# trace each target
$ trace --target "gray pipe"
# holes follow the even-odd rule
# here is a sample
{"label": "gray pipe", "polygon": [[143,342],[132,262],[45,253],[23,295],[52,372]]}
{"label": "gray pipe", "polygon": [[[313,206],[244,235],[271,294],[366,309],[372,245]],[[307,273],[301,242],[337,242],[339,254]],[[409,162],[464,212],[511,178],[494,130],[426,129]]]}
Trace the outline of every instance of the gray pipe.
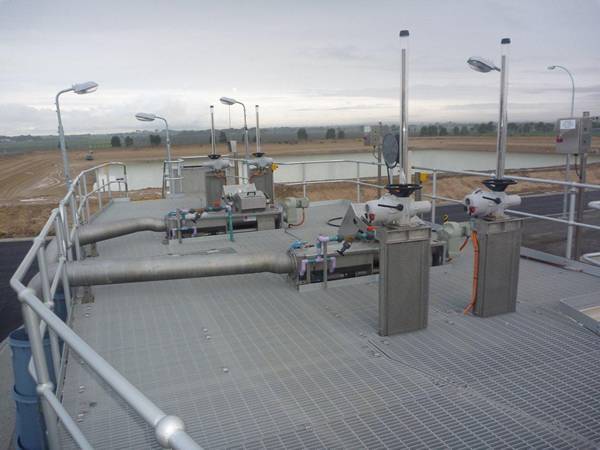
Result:
{"label": "gray pipe", "polygon": [[78,230],[79,244],[83,245],[110,239],[117,237],[142,231],[147,231],[164,232],[166,229],[166,225],[163,219],[149,217],[141,218],[129,219],[102,224],[86,225]]}
{"label": "gray pipe", "polygon": [[72,286],[87,286],[165,280],[196,278],[267,272],[284,274],[293,272],[295,268],[295,261],[285,253],[264,253],[247,255],[231,254],[206,256],[192,255],[158,257],[139,260],[121,260],[85,261],[71,262],[67,264],[67,274],[69,282]]}

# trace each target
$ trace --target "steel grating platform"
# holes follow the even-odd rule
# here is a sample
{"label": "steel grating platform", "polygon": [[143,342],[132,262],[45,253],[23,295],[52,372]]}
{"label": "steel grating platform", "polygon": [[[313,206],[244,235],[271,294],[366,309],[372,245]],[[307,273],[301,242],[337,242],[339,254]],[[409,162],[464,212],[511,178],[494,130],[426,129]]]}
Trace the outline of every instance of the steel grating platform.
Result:
{"label": "steel grating platform", "polygon": [[[382,339],[377,333],[377,283],[366,283],[300,293],[291,287],[284,276],[263,274],[94,287],[95,302],[75,306],[73,328],[100,354],[167,413],[182,417],[191,436],[205,448],[445,448],[543,448],[599,448],[600,444],[600,338],[559,312],[560,299],[599,291],[600,278],[522,259],[517,313],[484,319],[461,315],[470,295],[472,257],[467,253],[445,266],[431,268],[430,321],[426,330]],[[151,429],[72,354],[67,367],[63,403],[95,448],[157,448]],[[161,234],[146,232],[98,244],[99,258],[129,258],[183,253],[284,251],[296,237],[313,240],[319,232],[332,234],[325,219],[342,215],[346,207],[338,202],[309,208],[306,225],[287,234],[280,230],[237,234],[234,244],[217,235],[169,246],[163,244]],[[114,204],[97,218],[97,223],[138,216],[162,216],[174,203],[165,200]],[[64,448],[75,447],[67,433],[62,433]],[[180,206],[197,206],[179,198]]]}

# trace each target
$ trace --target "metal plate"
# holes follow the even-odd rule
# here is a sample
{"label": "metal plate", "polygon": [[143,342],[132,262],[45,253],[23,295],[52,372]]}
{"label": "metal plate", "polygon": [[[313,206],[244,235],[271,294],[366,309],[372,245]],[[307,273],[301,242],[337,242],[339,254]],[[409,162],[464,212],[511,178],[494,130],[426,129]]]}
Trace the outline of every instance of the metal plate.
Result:
{"label": "metal plate", "polygon": [[396,138],[393,134],[389,133],[384,136],[383,140],[382,151],[383,158],[388,168],[393,168],[398,164],[399,160],[399,147],[398,142]]}

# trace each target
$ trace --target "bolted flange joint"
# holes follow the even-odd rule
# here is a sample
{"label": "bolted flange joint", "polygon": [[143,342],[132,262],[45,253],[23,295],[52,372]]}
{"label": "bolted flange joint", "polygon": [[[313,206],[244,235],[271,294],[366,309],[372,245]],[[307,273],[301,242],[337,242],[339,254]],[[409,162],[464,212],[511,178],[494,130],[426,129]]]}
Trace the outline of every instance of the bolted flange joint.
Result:
{"label": "bolted flange joint", "polygon": [[176,416],[170,415],[166,415],[158,421],[155,431],[156,438],[160,445],[164,448],[171,448],[170,439],[176,432],[185,430],[185,426],[182,420]]}

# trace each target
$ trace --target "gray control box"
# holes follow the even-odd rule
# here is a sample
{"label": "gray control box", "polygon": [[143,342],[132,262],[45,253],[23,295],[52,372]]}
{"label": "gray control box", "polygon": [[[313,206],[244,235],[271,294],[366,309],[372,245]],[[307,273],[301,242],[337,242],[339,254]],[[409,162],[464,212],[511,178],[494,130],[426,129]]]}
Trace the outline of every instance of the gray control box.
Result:
{"label": "gray control box", "polygon": [[562,154],[575,154],[586,153],[589,151],[591,143],[591,117],[585,116],[581,118],[570,117],[557,120],[556,125],[556,152]]}

